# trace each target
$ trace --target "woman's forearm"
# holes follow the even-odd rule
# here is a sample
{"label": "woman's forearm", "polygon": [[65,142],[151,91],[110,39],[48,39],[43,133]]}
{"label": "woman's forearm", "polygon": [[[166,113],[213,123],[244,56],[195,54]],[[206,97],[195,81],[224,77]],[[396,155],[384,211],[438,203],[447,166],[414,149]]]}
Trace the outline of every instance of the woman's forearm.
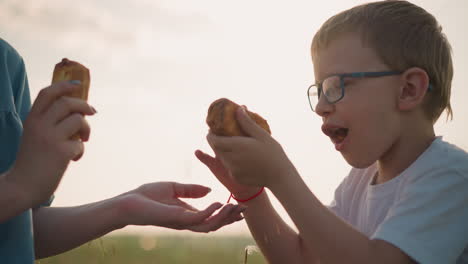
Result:
{"label": "woman's forearm", "polygon": [[73,207],[43,207],[33,210],[33,215],[36,257],[37,259],[59,254],[74,248],[108,233],[125,226],[121,219],[119,203],[119,197],[114,198],[90,204]]}

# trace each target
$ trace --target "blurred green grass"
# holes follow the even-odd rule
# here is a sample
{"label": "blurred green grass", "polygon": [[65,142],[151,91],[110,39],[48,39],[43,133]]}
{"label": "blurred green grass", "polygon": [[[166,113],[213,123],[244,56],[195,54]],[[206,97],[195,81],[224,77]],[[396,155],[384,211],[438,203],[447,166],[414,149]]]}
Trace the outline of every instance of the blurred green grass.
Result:
{"label": "blurred green grass", "polygon": [[[56,256],[36,261],[36,264],[112,264],[143,264],[179,263],[202,264],[212,263],[235,264],[244,263],[244,259],[247,246],[256,245],[254,240],[250,237],[244,236],[191,236],[149,235],[140,236],[128,235],[113,235],[103,237],[83,245],[78,248]],[[248,255],[247,264],[262,264],[267,263],[263,256],[260,252],[253,252]]]}

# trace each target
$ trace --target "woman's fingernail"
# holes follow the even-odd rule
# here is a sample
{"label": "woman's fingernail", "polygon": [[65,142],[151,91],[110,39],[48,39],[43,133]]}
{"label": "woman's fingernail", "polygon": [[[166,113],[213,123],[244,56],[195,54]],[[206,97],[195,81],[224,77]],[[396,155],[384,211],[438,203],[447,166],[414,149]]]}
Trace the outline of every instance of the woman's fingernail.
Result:
{"label": "woman's fingernail", "polygon": [[81,83],[81,81],[79,80],[71,80],[68,82],[74,85],[80,85]]}
{"label": "woman's fingernail", "polygon": [[97,110],[92,106],[90,106],[91,108],[94,112],[95,113],[97,113]]}

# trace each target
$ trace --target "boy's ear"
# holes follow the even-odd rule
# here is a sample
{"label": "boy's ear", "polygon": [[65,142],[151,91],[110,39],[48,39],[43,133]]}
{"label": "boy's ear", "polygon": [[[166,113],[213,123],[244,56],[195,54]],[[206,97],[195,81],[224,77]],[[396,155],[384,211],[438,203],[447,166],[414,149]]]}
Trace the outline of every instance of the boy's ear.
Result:
{"label": "boy's ear", "polygon": [[425,95],[428,90],[429,84],[429,79],[428,75],[425,70],[417,67],[413,67],[408,69],[402,74],[402,78],[403,84],[399,92],[398,102],[398,106],[399,110],[406,111],[411,110],[417,107],[422,104]]}

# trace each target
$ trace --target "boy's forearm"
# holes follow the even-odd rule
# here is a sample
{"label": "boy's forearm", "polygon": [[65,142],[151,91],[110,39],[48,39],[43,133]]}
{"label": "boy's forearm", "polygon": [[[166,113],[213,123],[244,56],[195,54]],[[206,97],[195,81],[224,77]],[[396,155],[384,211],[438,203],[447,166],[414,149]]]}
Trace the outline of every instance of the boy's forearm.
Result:
{"label": "boy's forearm", "polygon": [[[382,241],[375,241],[371,240],[338,217],[321,203],[312,193],[295,170],[289,174],[287,178],[283,177],[287,182],[278,182],[272,187],[272,191],[284,207],[297,227],[304,241],[310,245],[319,258],[322,263],[407,263],[408,258],[397,249]],[[389,256],[385,258],[381,258],[382,255]]]}
{"label": "boy's forearm", "polygon": [[33,210],[33,215],[36,258],[43,258],[59,254],[74,248],[108,233],[125,226],[119,205],[119,197],[114,198],[90,204],[73,207],[43,207]]}
{"label": "boy's forearm", "polygon": [[252,234],[257,244],[268,261],[273,264],[278,263],[315,263],[315,258],[310,250],[304,246],[304,242],[298,234],[290,227],[285,223],[274,209],[266,193],[265,191],[261,195],[245,203],[248,207],[244,213],[245,219]]}

